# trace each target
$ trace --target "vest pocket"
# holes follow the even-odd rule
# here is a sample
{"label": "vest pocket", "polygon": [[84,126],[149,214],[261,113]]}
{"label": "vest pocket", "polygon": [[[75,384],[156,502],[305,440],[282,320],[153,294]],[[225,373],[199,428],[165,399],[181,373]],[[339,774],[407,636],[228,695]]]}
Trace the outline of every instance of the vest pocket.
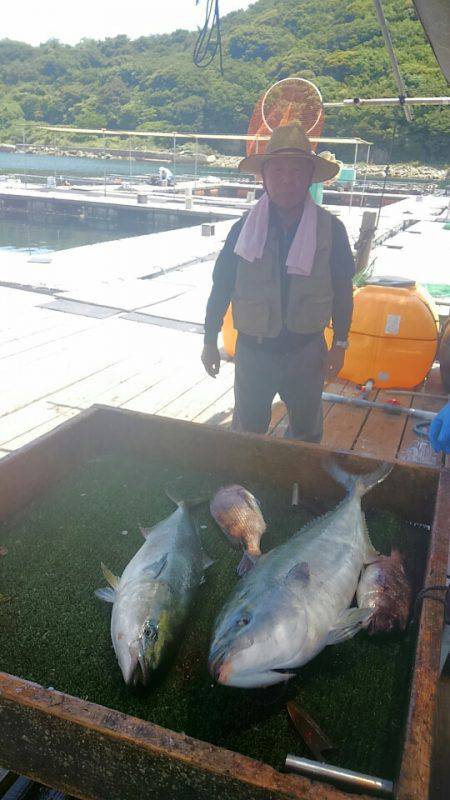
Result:
{"label": "vest pocket", "polygon": [[332,312],[332,297],[328,298],[320,298],[312,296],[303,298],[299,305],[293,305],[289,307],[287,317],[287,325],[288,329],[296,333],[303,334],[315,333],[323,330],[329,322]]}
{"label": "vest pocket", "polygon": [[248,300],[234,297],[232,300],[232,309],[234,325],[237,330],[242,333],[253,336],[267,336],[269,329],[269,306],[267,301]]}

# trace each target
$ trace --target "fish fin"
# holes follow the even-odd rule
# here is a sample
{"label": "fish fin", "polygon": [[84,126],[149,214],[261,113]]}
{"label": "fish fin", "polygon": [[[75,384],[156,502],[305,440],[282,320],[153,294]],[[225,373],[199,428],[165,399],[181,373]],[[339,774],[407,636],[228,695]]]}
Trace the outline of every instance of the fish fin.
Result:
{"label": "fish fin", "polygon": [[[202,567],[203,571],[207,570],[209,568],[215,563],[214,560],[209,557],[207,553],[203,550],[202,551]],[[203,574],[200,580],[200,585],[203,585],[206,581],[204,574]]]}
{"label": "fish fin", "polygon": [[334,627],[329,633],[327,638],[326,645],[336,644],[351,638],[359,632],[367,623],[373,615],[373,609],[365,608],[349,608],[340,613],[338,618]]}
{"label": "fish fin", "polygon": [[106,581],[113,589],[117,589],[120,581],[120,578],[112,573],[106,565],[101,561],[101,569]]}
{"label": "fish fin", "polygon": [[257,555],[251,555],[246,551],[245,551],[236,569],[236,571],[239,577],[242,577],[253,568],[259,556]]}
{"label": "fish fin", "polygon": [[293,566],[286,575],[284,579],[286,583],[286,581],[295,581],[300,582],[304,584],[308,584],[310,580],[310,568],[309,563],[304,561],[305,562],[300,562]]}
{"label": "fish fin", "polygon": [[112,588],[108,587],[97,589],[94,593],[97,598],[105,602],[111,603],[115,603],[116,592]]}
{"label": "fish fin", "polygon": [[243,496],[244,501],[249,508],[253,510],[260,511],[261,506],[258,500],[251,493],[244,489],[244,493],[242,493],[242,498]]}
{"label": "fish fin", "polygon": [[140,533],[141,533],[144,539],[148,539],[147,538],[151,533],[153,529],[154,528],[146,528],[140,525],[138,525]]}
{"label": "fish fin", "polygon": [[208,554],[204,551],[202,551],[202,565],[204,570],[208,569],[209,568],[215,563],[213,559],[210,558]]}
{"label": "fish fin", "polygon": [[160,575],[166,566],[168,557],[168,553],[164,553],[162,557],[148,566],[145,570],[150,573],[151,577],[155,579]]}
{"label": "fish fin", "polygon": [[175,504],[179,507],[185,507],[190,509],[203,504],[210,501],[210,495],[206,495],[195,498],[188,499],[182,498],[177,497],[174,492],[170,489],[166,487],[165,492],[168,498]]}
{"label": "fish fin", "polygon": [[355,493],[357,496],[361,497],[373,487],[384,480],[391,472],[393,465],[383,461],[378,468],[370,473],[362,474],[357,474],[349,473],[333,460],[326,465],[326,469],[334,480],[346,488],[349,494]]}
{"label": "fish fin", "polygon": [[400,567],[404,569],[404,558],[402,554],[397,547],[393,546],[391,550],[391,552],[390,557],[392,561]]}
{"label": "fish fin", "polygon": [[366,519],[364,513],[362,513],[363,536],[364,538],[364,552],[363,556],[365,565],[373,563],[380,560],[380,555],[373,545],[371,541]]}

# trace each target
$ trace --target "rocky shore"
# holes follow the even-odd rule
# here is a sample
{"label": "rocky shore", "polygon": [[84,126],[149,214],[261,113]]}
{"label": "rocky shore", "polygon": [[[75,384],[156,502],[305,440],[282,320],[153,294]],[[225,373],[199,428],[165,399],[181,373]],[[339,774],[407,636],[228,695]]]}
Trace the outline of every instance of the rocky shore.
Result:
{"label": "rocky shore", "polygon": [[[60,148],[43,145],[17,145],[0,142],[0,152],[36,154],[54,156],[80,157],[94,159],[117,159],[126,160],[130,158],[138,162],[142,161],[171,164],[173,160],[173,150],[138,150],[85,147],[72,148],[68,147]],[[439,182],[450,178],[450,168],[441,168],[428,165],[419,165],[415,162],[391,164],[389,168],[389,177],[397,179]],[[201,147],[197,155],[197,161],[199,165],[225,169],[236,169],[242,157],[201,151]],[[195,151],[192,145],[176,147],[176,163],[194,164],[195,159]],[[367,169],[367,178],[384,178],[386,168],[386,164],[370,164]],[[357,164],[357,171],[358,177],[363,176],[367,165],[362,162]]]}
{"label": "rocky shore", "polygon": [[[427,165],[422,165],[403,163],[389,165],[389,176],[392,178],[410,180],[442,181],[450,177],[450,168],[440,168]],[[382,178],[385,176],[386,164],[369,164],[367,170],[367,176],[370,178]],[[358,176],[365,174],[366,166],[364,163],[358,163],[356,164]]]}

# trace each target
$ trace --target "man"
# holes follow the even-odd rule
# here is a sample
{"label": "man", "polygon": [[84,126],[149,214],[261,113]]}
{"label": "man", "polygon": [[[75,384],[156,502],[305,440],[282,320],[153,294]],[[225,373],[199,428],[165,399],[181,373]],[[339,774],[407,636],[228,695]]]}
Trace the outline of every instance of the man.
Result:
{"label": "man", "polygon": [[[321,396],[325,377],[335,377],[343,365],[352,313],[354,262],[345,228],[337,218],[313,202],[308,191],[310,183],[330,180],[339,171],[339,165],[315,155],[301,124],[292,124],[275,129],[263,155],[253,155],[241,161],[239,168],[243,171],[262,175],[265,193],[252,210],[232,227],[214,268],[212,289],[207,306],[202,361],[208,374],[215,378],[221,368],[217,339],[227,307],[232,300],[234,324],[238,332],[235,366],[235,406],[233,420],[233,430],[266,433],[270,422],[272,402],[277,392],[286,404],[289,417],[288,437],[320,443],[323,426]],[[335,338],[328,354],[323,332],[331,317]]]}
{"label": "man", "polygon": [[160,185],[163,181],[167,181],[167,185],[173,185],[173,173],[166,167],[160,167],[158,170],[158,177]]}

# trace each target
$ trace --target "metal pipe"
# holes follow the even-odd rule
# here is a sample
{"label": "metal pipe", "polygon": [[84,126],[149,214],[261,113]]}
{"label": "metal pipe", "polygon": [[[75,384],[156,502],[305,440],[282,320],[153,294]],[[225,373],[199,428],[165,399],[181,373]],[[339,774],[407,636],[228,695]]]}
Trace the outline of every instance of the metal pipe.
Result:
{"label": "metal pipe", "polygon": [[384,390],[386,394],[399,395],[408,395],[421,397],[423,399],[436,399],[449,401],[450,397],[450,393],[446,394],[440,394],[426,393],[422,391],[399,390],[393,389]]}
{"label": "metal pipe", "polygon": [[106,191],[107,178],[106,157],[106,132],[107,131],[103,130],[103,148],[104,170],[104,196],[106,196],[107,190]]}
{"label": "metal pipe", "polygon": [[323,762],[319,762],[289,754],[288,753],[285,763],[286,768],[307,775],[312,778],[318,778],[329,781],[336,781],[345,784],[350,787],[362,789],[366,791],[370,791],[392,796],[394,787],[393,782],[388,780],[342,768],[331,765]]}
{"label": "metal pipe", "polygon": [[398,105],[411,106],[417,105],[444,106],[450,105],[450,96],[442,96],[440,97],[407,97],[400,99],[399,97],[377,98],[348,98],[341,101],[331,102],[324,102],[324,108],[340,107],[352,105],[357,106],[361,105],[376,106],[394,106]]}
{"label": "metal pipe", "polygon": [[368,168],[370,157],[370,152],[371,146],[370,143],[367,147],[366,162],[364,175],[363,182],[362,192],[360,206],[362,208],[364,199],[367,180]]}
{"label": "metal pipe", "polygon": [[382,403],[363,399],[355,397],[349,397],[333,393],[323,392],[321,400],[339,404],[344,404],[366,409],[376,409],[387,412],[391,414],[401,415],[402,414],[427,420],[432,420],[438,415],[434,412],[393,405],[389,403]]}
{"label": "metal pipe", "polygon": [[176,169],[176,136],[174,132],[173,137],[173,173],[175,179]]}
{"label": "metal pipe", "polygon": [[354,176],[351,183],[351,189],[349,205],[349,213],[350,213],[352,206],[354,189],[356,176],[356,168],[358,149],[358,144],[355,145],[354,158],[353,168],[354,172]]}
{"label": "metal pipe", "polygon": [[195,172],[194,177],[194,182],[195,186],[198,178],[198,138],[196,138],[195,141],[195,164],[194,168]]}
{"label": "metal pipe", "polygon": [[[380,0],[374,0],[374,2],[378,19],[390,60],[399,95],[399,101],[406,96],[407,93],[405,84],[401,75],[397,59],[394,50],[389,30],[382,5]],[[409,107],[405,105],[404,110],[405,116],[408,122],[412,122],[412,113]]]}
{"label": "metal pipe", "polygon": [[[78,128],[67,126],[48,126],[40,125],[36,128],[44,130],[54,130],[60,132],[65,132],[87,134],[101,134],[104,132],[110,136],[117,136],[121,137],[130,135],[138,137],[192,139],[235,141],[269,141],[270,135],[251,134],[253,135],[211,134],[151,131],[135,131],[100,129]],[[322,144],[354,144],[357,142],[360,144],[368,144],[368,142],[358,137],[349,138],[335,137],[318,137],[310,136],[310,142],[319,142]]]}

